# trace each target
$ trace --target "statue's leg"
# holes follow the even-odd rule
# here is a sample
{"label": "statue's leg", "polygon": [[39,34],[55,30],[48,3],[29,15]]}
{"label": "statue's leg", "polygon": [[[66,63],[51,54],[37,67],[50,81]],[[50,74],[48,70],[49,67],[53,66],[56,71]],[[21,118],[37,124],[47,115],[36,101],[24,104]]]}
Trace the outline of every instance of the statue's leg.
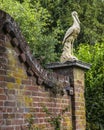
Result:
{"label": "statue's leg", "polygon": [[71,42],[71,54],[73,57],[73,42]]}
{"label": "statue's leg", "polygon": [[64,62],[72,59],[71,50],[71,42],[65,42],[62,54],[60,60],[62,62]]}

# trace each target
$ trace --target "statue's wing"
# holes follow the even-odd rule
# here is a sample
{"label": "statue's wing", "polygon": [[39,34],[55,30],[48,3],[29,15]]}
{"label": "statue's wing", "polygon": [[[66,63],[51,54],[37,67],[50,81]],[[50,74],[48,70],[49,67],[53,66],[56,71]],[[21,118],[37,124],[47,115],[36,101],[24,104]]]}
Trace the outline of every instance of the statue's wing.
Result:
{"label": "statue's wing", "polygon": [[73,26],[71,27],[67,30],[62,43],[64,44],[64,43],[69,36],[73,33]]}

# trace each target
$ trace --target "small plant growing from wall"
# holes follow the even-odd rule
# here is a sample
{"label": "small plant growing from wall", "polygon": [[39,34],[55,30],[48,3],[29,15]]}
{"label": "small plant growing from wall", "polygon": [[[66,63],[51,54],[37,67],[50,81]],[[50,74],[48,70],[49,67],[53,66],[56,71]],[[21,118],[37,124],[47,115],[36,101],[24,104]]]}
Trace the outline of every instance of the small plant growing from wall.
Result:
{"label": "small plant growing from wall", "polygon": [[28,113],[27,115],[26,113],[26,122],[28,123],[27,126],[28,130],[35,130],[34,125],[34,118],[32,114]]}
{"label": "small plant growing from wall", "polygon": [[[50,112],[49,111],[47,107],[43,106],[43,111],[51,118],[47,120],[49,121],[48,122],[52,125],[54,126],[54,130],[64,130],[62,129],[61,128],[61,122],[63,118],[64,113],[68,111],[69,107],[69,106],[62,110],[62,112],[61,112],[57,115]],[[66,129],[65,128],[65,130],[66,130]]]}
{"label": "small plant growing from wall", "polygon": [[34,115],[30,113],[29,113],[27,114],[26,115],[26,122],[28,123],[27,126],[28,130],[43,130],[42,126],[40,129],[40,126],[35,123],[34,122]]}

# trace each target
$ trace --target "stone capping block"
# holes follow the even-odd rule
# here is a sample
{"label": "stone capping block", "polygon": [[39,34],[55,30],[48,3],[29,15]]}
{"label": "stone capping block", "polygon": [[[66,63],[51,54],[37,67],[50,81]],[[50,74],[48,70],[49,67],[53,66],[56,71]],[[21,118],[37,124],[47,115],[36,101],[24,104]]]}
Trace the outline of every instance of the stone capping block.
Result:
{"label": "stone capping block", "polygon": [[16,46],[17,48],[19,44],[17,39],[15,38],[14,37],[11,41],[11,44],[15,47]]}
{"label": "stone capping block", "polygon": [[58,68],[71,67],[76,67],[81,68],[85,70],[89,70],[91,66],[91,64],[86,63],[79,60],[74,60],[72,61],[68,61],[64,63],[56,62],[58,63],[47,64],[46,67],[48,69],[54,69]]}
{"label": "stone capping block", "polygon": [[26,62],[26,57],[24,53],[21,53],[19,56],[19,57],[21,61],[22,62]]}
{"label": "stone capping block", "polygon": [[[53,72],[51,72],[43,68],[42,67],[35,58],[33,58],[32,54],[29,47],[21,33],[20,29],[19,28],[16,23],[10,15],[1,10],[0,11],[0,19],[1,31],[3,31],[4,35],[4,36],[8,36],[10,39],[11,44],[14,48],[14,50],[18,50],[18,52],[19,60],[27,67],[26,71],[29,76],[35,76],[37,78],[37,82],[39,85],[44,84],[49,87],[51,87],[59,82],[65,87],[64,85],[68,84],[67,85],[67,87],[70,83],[69,82],[69,77],[67,76],[60,75]],[[4,50],[4,47],[0,47],[1,50]]]}

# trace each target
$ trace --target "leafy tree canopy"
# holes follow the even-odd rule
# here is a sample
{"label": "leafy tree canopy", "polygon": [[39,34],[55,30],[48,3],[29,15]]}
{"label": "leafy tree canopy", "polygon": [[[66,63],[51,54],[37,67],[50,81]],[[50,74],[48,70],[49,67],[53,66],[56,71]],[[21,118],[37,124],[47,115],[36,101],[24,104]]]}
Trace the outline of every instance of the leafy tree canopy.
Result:
{"label": "leafy tree canopy", "polygon": [[0,1],[0,8],[8,13],[18,22],[21,29],[26,39],[26,40],[29,44],[31,48],[31,49],[35,55],[36,58],[39,58],[42,63],[46,63],[54,61],[57,59],[57,54],[55,52],[55,44],[57,43],[57,39],[54,38],[53,34],[50,34],[44,35],[45,30],[45,26],[48,25],[47,21],[50,20],[50,15],[47,10],[42,7],[41,6],[39,1],[34,1],[34,4],[30,4],[32,3],[28,0],[25,0],[25,1],[21,3],[15,0],[7,0],[3,1]]}
{"label": "leafy tree canopy", "polygon": [[79,36],[77,41],[76,42],[77,45],[81,43],[85,43],[94,44],[97,42],[101,42],[104,41],[104,1],[100,0],[99,1],[97,0],[54,0],[40,0],[41,5],[48,10],[50,14],[52,19],[52,24],[51,22],[49,28],[53,31],[56,26],[56,28],[59,27],[61,31],[62,30],[60,34],[60,30],[57,35],[58,35],[58,39],[61,40],[63,39],[63,36],[68,27],[71,26],[72,23],[71,12],[75,10],[78,12],[81,23],[81,32]]}

